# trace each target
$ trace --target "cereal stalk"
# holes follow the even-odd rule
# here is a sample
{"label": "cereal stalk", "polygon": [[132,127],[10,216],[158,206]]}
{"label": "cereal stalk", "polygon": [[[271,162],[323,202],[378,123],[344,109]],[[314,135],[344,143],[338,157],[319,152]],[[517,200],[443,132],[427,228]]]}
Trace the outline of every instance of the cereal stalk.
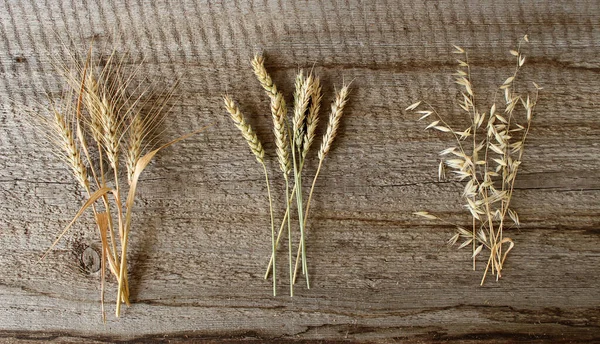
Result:
{"label": "cereal stalk", "polygon": [[264,149],[257,136],[251,127],[245,120],[239,109],[232,99],[225,95],[224,99],[225,107],[237,128],[241,131],[242,135],[248,144],[252,152],[255,156],[257,160],[262,166],[264,171],[267,188],[270,209],[271,227],[272,256],[273,258],[273,295],[276,296],[276,284],[275,237],[274,220],[271,194],[270,189],[270,185],[267,170],[264,161]]}
{"label": "cereal stalk", "polygon": [[[323,142],[318,153],[319,163],[317,170],[313,179],[306,206],[304,222],[304,226],[305,228],[315,185],[325,158],[329,152],[336,135],[343,112],[343,110],[347,102],[349,91],[349,86],[343,86],[339,93],[337,94],[334,102],[331,107],[331,113],[329,119],[328,126],[323,138]],[[298,267],[298,262],[302,251],[298,250],[293,279],[295,283]]]}

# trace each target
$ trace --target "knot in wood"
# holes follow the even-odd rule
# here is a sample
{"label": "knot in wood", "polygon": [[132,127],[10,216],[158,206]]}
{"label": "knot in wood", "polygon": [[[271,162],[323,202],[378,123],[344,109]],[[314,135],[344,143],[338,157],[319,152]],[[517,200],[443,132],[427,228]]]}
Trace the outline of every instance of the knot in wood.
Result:
{"label": "knot in wood", "polygon": [[101,261],[99,253],[93,248],[88,246],[82,252],[80,258],[80,264],[83,271],[89,273],[95,273],[99,271],[101,267]]}

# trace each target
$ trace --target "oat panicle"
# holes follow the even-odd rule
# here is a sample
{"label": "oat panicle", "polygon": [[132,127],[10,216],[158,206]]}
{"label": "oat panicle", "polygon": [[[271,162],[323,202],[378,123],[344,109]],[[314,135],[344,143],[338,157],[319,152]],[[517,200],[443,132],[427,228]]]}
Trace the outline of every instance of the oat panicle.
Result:
{"label": "oat panicle", "polygon": [[[455,226],[456,232],[449,241],[450,245],[460,242],[459,248],[471,247],[472,251],[473,268],[475,269],[477,257],[485,250],[489,253],[481,284],[483,284],[488,273],[495,275],[497,280],[501,277],[505,259],[514,246],[513,240],[505,235],[504,231],[512,225],[516,226],[520,224],[518,214],[511,206],[515,180],[522,161],[525,144],[532,124],[534,109],[537,103],[540,88],[534,83],[536,89],[534,95],[517,93],[515,86],[518,75],[525,62],[525,57],[521,51],[521,44],[529,41],[526,35],[519,43],[518,48],[508,53],[516,59],[513,73],[500,84],[499,88],[505,99],[499,106],[495,103],[483,111],[477,103],[471,80],[471,72],[467,51],[456,45],[454,52],[462,57],[457,59],[458,69],[454,75],[455,81],[462,89],[459,106],[470,119],[470,125],[464,129],[456,130],[433,108],[427,104],[424,110],[421,101],[412,104],[405,110],[417,112],[421,120],[433,117],[425,129],[440,131],[454,136],[456,144],[440,152],[442,159],[438,169],[438,179],[444,179],[447,169],[457,180],[465,182],[462,194],[465,208],[471,216],[471,226]],[[423,211],[414,214],[428,219],[444,221],[436,216]]]}

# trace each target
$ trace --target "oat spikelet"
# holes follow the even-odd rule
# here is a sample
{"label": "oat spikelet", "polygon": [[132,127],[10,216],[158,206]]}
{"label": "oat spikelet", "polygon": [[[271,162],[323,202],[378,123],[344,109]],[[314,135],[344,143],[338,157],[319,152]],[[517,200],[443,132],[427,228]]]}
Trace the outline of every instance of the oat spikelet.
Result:
{"label": "oat spikelet", "polygon": [[349,92],[349,87],[344,85],[338,94],[337,94],[334,102],[331,107],[331,112],[326,132],[323,137],[323,141],[318,154],[319,160],[323,160],[328,153],[331,147],[333,141],[336,135],[340,120],[342,116],[344,107],[346,103]]}
{"label": "oat spikelet", "polygon": [[264,164],[264,151],[263,147],[256,134],[251,127],[245,120],[239,109],[235,104],[232,99],[227,96],[223,97],[226,109],[237,128],[241,131],[242,135],[249,145],[252,152],[255,156],[259,163]]}
{"label": "oat spikelet", "polygon": [[315,77],[313,82],[312,91],[310,97],[310,105],[308,114],[306,118],[306,132],[305,137],[303,142],[302,157],[303,162],[314,140],[315,133],[318,123],[318,114],[320,110],[320,106],[322,98],[322,91],[319,78]]}
{"label": "oat spikelet", "polygon": [[72,128],[70,126],[67,122],[63,114],[61,114],[58,110],[54,109],[54,118],[53,123],[56,134],[59,137],[61,148],[64,152],[64,156],[68,164],[71,168],[75,177],[85,190],[89,190],[90,186],[86,168],[84,164],[79,150],[76,144]]}

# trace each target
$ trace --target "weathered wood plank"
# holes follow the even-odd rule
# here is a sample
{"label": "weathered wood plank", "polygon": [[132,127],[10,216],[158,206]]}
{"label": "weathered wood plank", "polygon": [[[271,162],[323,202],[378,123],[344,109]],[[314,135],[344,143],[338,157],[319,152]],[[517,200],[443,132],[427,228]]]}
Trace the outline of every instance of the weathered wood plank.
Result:
{"label": "weathered wood plank", "polygon": [[[0,4],[0,97],[31,106],[45,99],[45,92],[56,98],[61,88],[52,60],[67,53],[61,42],[72,40],[82,53],[93,40],[97,50],[108,54],[112,42],[136,64],[144,59],[144,73],[160,82],[180,76],[183,80],[164,137],[174,137],[215,121],[215,127],[162,153],[144,175],[134,219],[130,257],[133,307],[126,309],[122,319],[99,320],[99,274],[81,262],[81,253],[98,242],[90,217],[85,217],[43,263],[36,261],[81,204],[84,195],[32,125],[6,101],[0,120],[0,342],[80,342],[136,339],[144,341],[229,340],[366,340],[423,342],[441,340],[505,342],[523,340],[561,342],[600,339],[600,230],[600,130],[596,97],[600,89],[600,6],[597,1],[432,1],[166,1],[150,2],[84,1],[80,2],[17,0]],[[458,44],[469,50],[476,86],[482,102],[491,100],[495,88],[509,72],[513,61],[506,51],[526,32],[531,37],[524,77],[544,87],[513,202],[524,225],[510,234],[517,244],[509,257],[502,280],[478,287],[483,266],[471,272],[468,253],[444,246],[452,229],[412,217],[411,212],[425,209],[465,222],[459,201],[460,183],[436,181],[437,153],[451,142],[446,137],[427,132],[404,107],[418,99],[428,99],[456,123],[463,119],[455,109],[457,89],[449,75],[454,67],[451,44]],[[280,275],[280,297],[270,296],[270,284],[261,278],[269,254],[268,207],[261,171],[221,107],[220,96],[227,92],[238,100],[265,144],[269,157],[274,157],[267,100],[252,75],[248,59],[259,49],[268,56],[267,66],[277,84],[289,95],[297,68],[314,68],[324,82],[327,104],[343,80],[353,80],[352,97],[338,138],[317,186],[307,244],[313,287],[297,286],[295,298],[286,297],[286,275]],[[111,279],[107,295],[115,295],[116,284]],[[277,167],[274,161],[268,166],[276,177]],[[275,188],[281,192],[282,182],[275,178]]]}

